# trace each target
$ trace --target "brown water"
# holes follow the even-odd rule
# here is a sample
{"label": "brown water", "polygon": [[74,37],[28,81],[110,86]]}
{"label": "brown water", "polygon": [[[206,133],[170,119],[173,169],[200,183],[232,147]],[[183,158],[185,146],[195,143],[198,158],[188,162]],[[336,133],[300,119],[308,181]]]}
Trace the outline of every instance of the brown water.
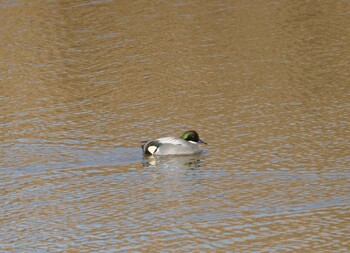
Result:
{"label": "brown water", "polygon": [[[105,0],[77,1],[0,1],[0,101],[1,105],[0,234],[0,252],[349,252],[350,222],[350,142],[349,117],[350,92],[349,19],[350,7],[348,1],[111,1]],[[149,159],[142,158],[139,141],[162,136],[179,135],[187,129],[196,129],[203,140],[209,143],[202,156]]]}

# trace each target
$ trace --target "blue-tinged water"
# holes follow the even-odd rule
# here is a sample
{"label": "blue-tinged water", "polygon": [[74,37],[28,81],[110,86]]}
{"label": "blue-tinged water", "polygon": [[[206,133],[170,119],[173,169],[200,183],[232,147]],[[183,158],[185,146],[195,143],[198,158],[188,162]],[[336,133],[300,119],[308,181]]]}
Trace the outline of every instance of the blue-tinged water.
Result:
{"label": "blue-tinged water", "polygon": [[[348,252],[350,196],[350,151],[348,67],[348,3],[341,1],[293,2],[283,1],[183,2],[145,1],[32,1],[28,2],[4,1],[0,8],[0,252]],[[177,136],[193,128],[207,144],[199,156],[143,158],[140,146],[143,141],[164,136]]]}

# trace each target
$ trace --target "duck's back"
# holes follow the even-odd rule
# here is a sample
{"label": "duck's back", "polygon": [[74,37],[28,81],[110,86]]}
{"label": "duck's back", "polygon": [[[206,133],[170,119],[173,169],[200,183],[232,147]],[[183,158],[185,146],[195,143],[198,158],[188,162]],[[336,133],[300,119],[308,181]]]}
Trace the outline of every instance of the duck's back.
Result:
{"label": "duck's back", "polygon": [[162,138],[150,141],[143,146],[143,150],[145,154],[156,155],[187,155],[196,154],[200,152],[200,150],[198,144],[193,144],[183,139],[174,137],[165,137],[163,138]]}

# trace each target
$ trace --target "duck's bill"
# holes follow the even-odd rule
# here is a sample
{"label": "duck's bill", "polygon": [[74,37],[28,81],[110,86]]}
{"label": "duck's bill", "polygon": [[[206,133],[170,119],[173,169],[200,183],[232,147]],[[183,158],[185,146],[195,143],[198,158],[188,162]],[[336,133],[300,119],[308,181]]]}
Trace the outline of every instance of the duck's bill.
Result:
{"label": "duck's bill", "polygon": [[199,143],[203,144],[208,145],[207,143],[199,139],[198,143]]}

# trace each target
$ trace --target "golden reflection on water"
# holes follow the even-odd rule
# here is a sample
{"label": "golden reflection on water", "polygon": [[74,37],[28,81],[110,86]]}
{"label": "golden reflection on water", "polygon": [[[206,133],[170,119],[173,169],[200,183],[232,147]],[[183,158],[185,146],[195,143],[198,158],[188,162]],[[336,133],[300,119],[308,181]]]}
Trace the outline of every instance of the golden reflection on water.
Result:
{"label": "golden reflection on water", "polygon": [[[0,3],[0,30],[1,151],[2,207],[0,241],[5,251],[37,250],[48,251],[58,248],[68,252],[85,251],[161,251],[230,251],[285,251],[301,252],[316,251],[345,252],[348,233],[346,219],[349,214],[349,130],[348,125],[349,77],[348,14],[349,4],[343,1],[317,1],[305,2],[271,1],[267,2],[221,1],[200,2],[196,1],[49,1],[11,2]],[[201,157],[169,158],[148,160],[141,157],[140,141],[161,136],[179,135],[186,129],[196,129],[209,144]]]}

